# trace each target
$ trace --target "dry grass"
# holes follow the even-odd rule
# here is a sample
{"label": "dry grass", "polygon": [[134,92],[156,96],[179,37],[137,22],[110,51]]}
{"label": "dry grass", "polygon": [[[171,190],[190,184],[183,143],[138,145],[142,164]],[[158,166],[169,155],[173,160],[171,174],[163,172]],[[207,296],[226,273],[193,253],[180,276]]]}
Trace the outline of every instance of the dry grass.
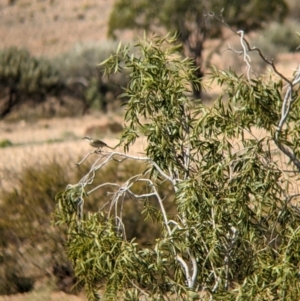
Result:
{"label": "dry grass", "polygon": [[[40,120],[33,123],[22,121],[15,123],[11,123],[0,121],[0,127],[2,135],[2,139],[9,139],[14,145],[6,148],[0,148],[0,188],[15,188],[18,183],[18,172],[22,172],[26,167],[34,165],[43,167],[45,163],[52,163],[54,158],[59,162],[67,162],[65,168],[66,173],[72,175],[78,173],[78,168],[75,164],[93,150],[85,141],[81,139],[84,135],[87,129],[96,126],[105,129],[105,125],[115,121],[122,124],[122,117],[115,115],[94,114],[80,118],[67,118],[61,119],[57,118],[49,120]],[[65,301],[87,300],[84,296],[74,296],[65,294],[61,292],[53,292],[52,286],[41,280],[44,286],[35,288],[32,292],[25,294],[21,294],[9,296],[0,296],[0,301],[37,301],[48,300],[56,301],[60,300]],[[113,146],[118,143],[118,134],[107,133],[106,130],[104,136],[101,135],[101,139],[105,140],[109,145]],[[136,145],[131,153],[140,155],[144,147],[144,143],[141,142]],[[95,160],[96,155],[92,155],[88,160]]]}
{"label": "dry grass", "polygon": [[[0,165],[0,186],[6,188],[13,183],[15,173],[21,171],[24,167],[49,161],[49,159],[56,158],[62,162],[64,158],[71,158],[74,163],[72,166],[66,166],[67,170],[75,168],[75,164],[79,159],[84,157],[88,152],[93,151],[87,142],[81,139],[85,134],[86,130],[92,127],[97,126],[104,128],[109,123],[115,121],[123,124],[121,116],[111,115],[103,115],[99,114],[85,116],[81,118],[67,118],[61,119],[57,118],[49,120],[40,120],[34,123],[27,123],[23,120],[18,123],[9,123],[2,121],[0,123],[1,135],[1,139],[7,139],[12,142],[12,146],[4,148],[0,148],[0,154],[1,158]],[[108,145],[115,146],[118,142],[119,134],[106,133],[101,137]],[[138,154],[143,151],[145,144],[140,140],[131,151],[132,154]]]}

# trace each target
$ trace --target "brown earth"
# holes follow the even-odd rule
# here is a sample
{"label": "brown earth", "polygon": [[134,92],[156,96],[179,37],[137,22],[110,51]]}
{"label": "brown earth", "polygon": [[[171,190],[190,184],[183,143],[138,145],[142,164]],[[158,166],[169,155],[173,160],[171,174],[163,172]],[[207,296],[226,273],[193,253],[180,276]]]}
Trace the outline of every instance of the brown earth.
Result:
{"label": "brown earth", "polygon": [[70,48],[75,44],[79,42],[92,41],[102,41],[106,39],[108,17],[113,4],[113,0],[65,0],[61,1],[57,0],[17,0],[14,5],[9,5],[7,0],[0,0],[0,33],[1,47],[10,46],[26,47],[30,52],[36,55],[45,55],[50,56],[58,54]]}
{"label": "brown earth", "polygon": [[43,291],[35,291],[30,293],[11,295],[13,296],[0,296],[0,301],[85,301],[88,299],[82,294],[78,295],[73,295],[67,294],[63,292],[54,292],[45,290]]}

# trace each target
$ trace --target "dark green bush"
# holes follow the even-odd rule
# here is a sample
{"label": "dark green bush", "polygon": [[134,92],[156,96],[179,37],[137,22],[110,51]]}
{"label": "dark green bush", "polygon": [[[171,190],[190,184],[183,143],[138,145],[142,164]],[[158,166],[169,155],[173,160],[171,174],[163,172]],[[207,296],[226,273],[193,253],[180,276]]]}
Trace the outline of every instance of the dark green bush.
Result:
{"label": "dark green bush", "polygon": [[0,295],[8,295],[17,293],[21,293],[28,292],[32,290],[34,285],[34,279],[31,277],[24,277],[24,271],[19,261],[16,262],[16,256],[9,255],[6,249],[2,249],[4,250],[0,256],[0,264],[1,268],[0,273]]}
{"label": "dark green bush", "polygon": [[123,127],[120,123],[115,121],[115,122],[108,123],[108,125],[107,125],[109,129],[112,133],[119,133],[123,131]]}

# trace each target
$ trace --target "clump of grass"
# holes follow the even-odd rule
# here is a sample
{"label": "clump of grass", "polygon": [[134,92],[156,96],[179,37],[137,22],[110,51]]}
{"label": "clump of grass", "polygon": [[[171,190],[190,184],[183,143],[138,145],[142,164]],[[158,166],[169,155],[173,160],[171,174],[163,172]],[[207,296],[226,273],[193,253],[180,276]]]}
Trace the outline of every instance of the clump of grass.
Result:
{"label": "clump of grass", "polygon": [[9,295],[17,293],[23,293],[28,292],[32,290],[34,286],[34,279],[30,277],[23,276],[24,271],[21,265],[16,260],[15,256],[8,254],[5,251],[0,254],[0,266],[3,266],[0,270],[0,295]]}
{"label": "clump of grass", "polygon": [[95,5],[90,3],[86,3],[88,2],[84,3],[81,5],[81,9],[85,11],[89,10],[95,7]]}
{"label": "clump of grass", "polygon": [[8,139],[2,139],[4,140],[0,140],[0,148],[3,148],[12,146],[14,144]]}
{"label": "clump of grass", "polygon": [[85,18],[85,14],[83,13],[78,13],[76,17],[78,20],[84,20]]}
{"label": "clump of grass", "polygon": [[99,138],[111,133],[115,134],[123,131],[123,126],[119,123],[116,121],[112,122],[107,123],[109,124],[99,125],[94,125],[87,128],[85,132],[85,136],[97,137]]}
{"label": "clump of grass", "polygon": [[[10,294],[24,291],[24,286],[27,285],[27,290],[37,277],[52,275],[52,267],[58,262],[67,261],[63,251],[64,232],[51,226],[51,215],[54,209],[55,204],[54,199],[58,190],[64,189],[69,181],[64,165],[53,160],[50,162],[42,165],[26,167],[20,174],[15,174],[16,182],[14,189],[2,191],[2,195],[0,203],[0,243],[3,250],[2,254],[3,258],[0,264],[0,270],[6,271],[0,274],[0,281],[3,285],[1,292],[3,294]],[[16,268],[17,272],[11,268],[12,264]],[[22,280],[23,286],[18,283]]]}
{"label": "clump of grass", "polygon": [[85,136],[88,136],[100,138],[104,136],[109,133],[108,125],[106,124],[104,125],[94,125],[87,128],[85,132]]}
{"label": "clump of grass", "polygon": [[70,131],[63,131],[61,134],[62,139],[65,140],[76,140],[77,138],[76,134],[74,132]]}

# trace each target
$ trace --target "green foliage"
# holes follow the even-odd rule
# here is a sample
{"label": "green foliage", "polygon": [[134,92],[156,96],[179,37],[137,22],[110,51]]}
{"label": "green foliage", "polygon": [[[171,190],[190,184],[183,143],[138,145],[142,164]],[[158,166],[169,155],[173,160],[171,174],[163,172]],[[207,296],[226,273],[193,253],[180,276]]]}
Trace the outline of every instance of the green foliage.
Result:
{"label": "green foliage", "polygon": [[60,85],[58,75],[58,71],[54,69],[48,60],[42,58],[38,59],[31,56],[27,50],[26,50],[13,47],[2,50],[0,53],[0,79],[2,84],[7,84],[7,85],[20,93],[28,95],[41,94],[45,94],[57,89]]}
{"label": "green foliage", "polygon": [[12,146],[14,144],[8,139],[4,139],[0,141],[0,148],[3,148]]}
{"label": "green foliage", "polygon": [[[119,30],[130,29],[144,30],[149,33],[158,32],[165,30],[173,34],[177,33],[179,41],[183,44],[182,52],[185,56],[191,58],[194,64],[199,68],[194,69],[195,76],[199,78],[203,77],[202,69],[204,64],[203,61],[203,54],[204,44],[207,38],[223,37],[222,27],[224,22],[234,30],[242,29],[246,32],[262,28],[269,22],[275,20],[281,22],[287,14],[288,8],[285,0],[262,1],[252,0],[247,0],[243,1],[237,0],[212,0],[208,1],[188,0],[153,0],[149,1],[133,0],[118,0],[115,3],[109,19],[108,28],[108,36],[116,36]],[[194,98],[201,98],[201,91],[194,89]]]}
{"label": "green foliage", "polygon": [[[142,297],[146,300],[167,300],[172,297],[178,300],[298,300],[300,296],[299,282],[300,244],[300,220],[299,209],[295,204],[298,194],[293,188],[299,180],[300,158],[299,135],[299,70],[291,80],[283,76],[252,79],[232,72],[212,69],[211,78],[222,87],[223,92],[210,107],[192,102],[189,97],[191,80],[197,88],[199,81],[194,75],[193,63],[187,59],[181,59],[174,44],[174,39],[153,37],[150,41],[144,40],[137,43],[138,54],[131,54],[128,47],[119,47],[116,53],[103,63],[106,73],[117,72],[121,67],[129,70],[130,81],[123,96],[127,97],[125,118],[126,126],[119,144],[127,151],[142,137],[147,140],[146,157],[136,157],[118,152],[104,153],[98,152],[93,166],[80,181],[57,195],[56,223],[68,225],[67,250],[79,281],[85,285],[90,300],[99,300],[98,289],[103,288],[106,300],[137,300]],[[136,203],[139,199],[144,201],[143,213],[161,227],[161,234],[151,245],[143,246],[126,237],[126,227],[123,222],[123,205],[129,202]],[[100,171],[112,161],[122,165],[126,158],[148,163],[144,171],[124,180],[111,182]],[[93,214],[83,215],[83,209],[88,195],[95,194],[99,188],[107,191],[108,196],[106,205]],[[160,185],[166,182],[172,187],[172,198],[176,211],[166,206]],[[103,177],[102,182],[87,193],[87,189],[101,173]],[[291,161],[283,164],[274,149],[281,152],[281,158],[285,156]],[[258,137],[258,129],[264,133],[262,137]],[[285,83],[289,85],[285,92]]]}
{"label": "green foliage", "polygon": [[[0,117],[4,117],[23,104],[36,104],[44,102],[50,96],[55,96],[56,100],[56,107],[51,103],[49,111],[56,112],[60,105],[65,107],[70,114],[74,114],[72,107],[77,106],[76,112],[78,115],[78,105],[84,113],[91,108],[107,111],[116,98],[122,92],[121,87],[126,85],[127,79],[124,73],[115,75],[108,79],[104,79],[100,70],[96,65],[110,55],[117,47],[116,43],[112,42],[103,42],[102,44],[90,43],[76,45],[73,49],[50,60],[43,58],[34,58],[27,50],[14,47],[0,51],[0,98],[1,102],[0,111]],[[70,98],[73,100],[69,106]]]}
{"label": "green foliage", "polygon": [[[119,0],[115,2],[109,21],[109,35],[113,35],[116,30],[123,30],[127,28],[152,30],[157,29],[157,26],[162,26],[172,32],[176,31],[184,38],[186,34],[194,30],[204,29],[207,36],[220,34],[221,24],[217,24],[209,25],[210,21],[207,15],[211,13],[217,16],[222,12],[222,16],[225,22],[236,28],[243,28],[247,31],[254,30],[262,27],[264,23],[275,19],[281,21],[287,15],[288,9],[286,2],[282,0],[278,0],[270,2],[263,2],[248,0],[242,2],[238,0],[232,1],[189,1],[185,0],[175,1],[162,1],[158,0],[150,1],[144,1],[136,0],[132,1],[126,0]],[[194,25],[200,29],[193,28]]]}
{"label": "green foliage", "polygon": [[98,63],[114,52],[117,47],[117,43],[113,42],[105,41],[101,43],[90,42],[84,43],[79,43],[66,52],[59,55],[52,60],[56,68],[60,69],[60,73],[61,77],[67,78],[72,77],[82,77],[88,79],[92,77],[97,75],[100,70],[96,68]]}
{"label": "green foliage", "polygon": [[94,107],[94,109],[97,105],[99,107],[96,109],[101,109],[105,108],[105,95],[101,94],[99,90],[99,80],[97,77],[93,77],[90,81],[88,86],[85,91],[84,95],[89,105]]}
{"label": "green foliage", "polygon": [[[123,207],[122,206],[123,216],[122,221],[125,226],[125,234],[128,240],[135,239],[140,245],[148,245],[154,242],[157,237],[159,237],[160,228],[157,224],[152,222],[151,215],[147,215],[147,212],[143,212],[146,205],[155,212],[157,211],[157,206],[150,201],[144,202],[141,200],[134,203],[131,202],[132,198],[129,196],[125,196]],[[131,160],[127,160],[124,164],[119,164],[116,162],[110,162],[97,177],[89,186],[90,191],[97,188],[97,195],[90,194],[85,205],[86,212],[94,212],[95,209],[107,205],[110,199],[110,195],[107,190],[107,187],[102,187],[96,188],[104,182],[116,183],[122,183],[133,175],[141,173],[145,170],[146,166],[144,163],[135,162]],[[170,201],[173,195],[171,186],[167,183],[162,183],[158,188],[165,199],[165,205],[170,211],[174,211],[174,204]],[[88,166],[80,166],[77,173],[76,178],[80,178],[84,174],[89,172],[91,166],[87,165]],[[143,190],[145,185],[139,184],[136,183],[133,189],[138,192]]]}

